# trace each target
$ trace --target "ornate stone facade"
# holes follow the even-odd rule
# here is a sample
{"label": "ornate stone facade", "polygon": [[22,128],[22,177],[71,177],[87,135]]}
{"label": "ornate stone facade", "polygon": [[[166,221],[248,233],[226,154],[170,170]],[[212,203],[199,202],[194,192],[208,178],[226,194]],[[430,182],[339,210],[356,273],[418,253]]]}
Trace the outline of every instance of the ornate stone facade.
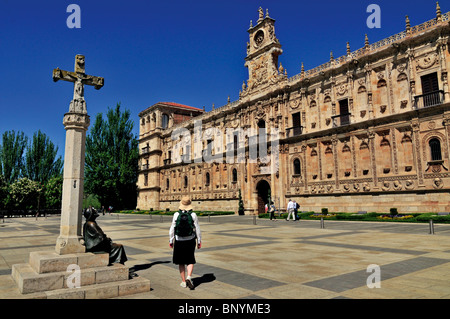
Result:
{"label": "ornate stone facade", "polygon": [[[441,14],[438,6],[436,18],[412,28],[407,17],[405,31],[373,44],[366,37],[364,47],[352,53],[347,42],[347,55],[335,59],[331,53],[330,61],[306,72],[302,64],[301,73],[290,78],[278,59],[283,52],[275,33],[275,21],[260,9],[257,25],[250,25],[245,64],[249,72],[249,79],[242,85],[239,100],[208,112],[193,108],[170,108],[167,104],[156,104],[140,114],[140,148],[151,147],[141,155],[138,205],[140,209],[175,209],[182,195],[190,194],[196,210],[238,210],[238,194],[241,189],[246,214],[256,214],[261,212],[269,195],[278,207],[285,209],[288,199],[295,199],[302,205],[301,209],[318,211],[325,206],[331,211],[361,211],[388,212],[390,207],[396,207],[401,212],[434,212],[449,211],[450,207],[450,107],[450,100],[447,69],[450,61],[449,36],[449,13]],[[261,156],[252,161],[251,150],[254,144],[251,133],[228,138],[229,128],[249,132],[263,129],[268,133],[266,161]],[[172,140],[173,133],[182,127],[186,133],[190,146],[177,149],[178,140]],[[202,160],[202,151],[212,145],[212,153],[223,159],[211,162]],[[190,154],[190,160],[173,162],[174,151],[180,155]],[[177,125],[173,120],[181,110],[190,117],[184,118]],[[202,128],[200,136],[195,130],[195,122],[201,121]],[[230,161],[224,155],[231,150],[234,161]],[[207,133],[209,128],[214,128],[213,134]]]}

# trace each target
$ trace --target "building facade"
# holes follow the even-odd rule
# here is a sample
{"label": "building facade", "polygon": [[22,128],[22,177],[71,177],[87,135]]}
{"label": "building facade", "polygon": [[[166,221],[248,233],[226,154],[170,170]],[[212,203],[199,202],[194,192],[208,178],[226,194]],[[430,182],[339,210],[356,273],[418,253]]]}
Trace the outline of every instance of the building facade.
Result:
{"label": "building facade", "polygon": [[[250,77],[242,85],[238,100],[207,112],[200,109],[168,103],[158,103],[140,113],[140,140],[141,158],[138,184],[139,192],[137,209],[176,209],[182,195],[191,195],[195,210],[238,211],[239,192],[242,197],[246,215],[264,212],[264,205],[270,198],[283,210],[290,198],[299,202],[303,211],[320,211],[322,207],[337,212],[388,212],[393,206],[400,212],[442,212],[450,210],[450,99],[447,68],[450,62],[449,36],[450,32],[449,13],[442,14],[438,4],[435,18],[418,26],[411,26],[407,16],[405,31],[371,45],[366,35],[364,47],[353,52],[347,42],[347,54],[336,59],[331,53],[329,62],[305,72],[303,65],[300,73],[291,78],[278,60],[283,51],[275,32],[275,21],[260,9],[256,25],[250,25],[245,62]],[[217,156],[212,162],[205,154]],[[257,143],[256,158],[251,153]]]}

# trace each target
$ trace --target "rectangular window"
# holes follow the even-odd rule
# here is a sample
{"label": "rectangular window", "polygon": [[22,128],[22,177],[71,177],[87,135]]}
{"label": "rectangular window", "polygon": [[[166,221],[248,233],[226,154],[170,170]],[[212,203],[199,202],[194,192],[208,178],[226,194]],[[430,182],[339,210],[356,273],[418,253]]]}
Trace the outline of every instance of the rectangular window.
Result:
{"label": "rectangular window", "polygon": [[348,99],[343,100],[339,101],[340,115],[340,125],[346,125],[350,124],[350,119],[349,108]]}
{"label": "rectangular window", "polygon": [[422,89],[423,106],[426,107],[441,104],[440,101],[439,85],[437,73],[432,73],[421,77]]}
{"label": "rectangular window", "polygon": [[300,135],[302,134],[301,127],[301,114],[299,111],[298,113],[292,114],[293,128],[294,132],[294,136]]}
{"label": "rectangular window", "polygon": [[437,73],[433,73],[421,77],[422,87],[422,94],[427,94],[435,92],[439,90]]}

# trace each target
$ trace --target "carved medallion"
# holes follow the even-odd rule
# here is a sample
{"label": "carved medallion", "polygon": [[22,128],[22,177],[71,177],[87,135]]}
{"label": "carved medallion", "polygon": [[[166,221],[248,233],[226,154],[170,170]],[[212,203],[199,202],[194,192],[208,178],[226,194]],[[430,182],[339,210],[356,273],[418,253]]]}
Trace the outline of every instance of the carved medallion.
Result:
{"label": "carved medallion", "polygon": [[434,54],[426,54],[425,57],[417,59],[416,62],[416,68],[417,70],[422,69],[427,69],[433,66],[436,62],[438,57],[436,53],[432,53]]}

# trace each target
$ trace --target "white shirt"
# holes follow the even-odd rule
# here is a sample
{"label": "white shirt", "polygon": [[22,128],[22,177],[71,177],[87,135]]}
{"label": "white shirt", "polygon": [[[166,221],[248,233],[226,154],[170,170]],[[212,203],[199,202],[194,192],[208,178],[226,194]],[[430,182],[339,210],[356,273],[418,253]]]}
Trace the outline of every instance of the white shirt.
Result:
{"label": "white shirt", "polygon": [[201,233],[198,221],[198,219],[197,215],[193,212],[191,214],[194,223],[195,233],[190,236],[183,237],[176,235],[175,234],[175,230],[176,222],[178,218],[180,212],[176,212],[173,216],[173,218],[171,226],[169,232],[169,238],[170,236],[169,243],[172,244],[174,240],[174,238],[178,241],[185,241],[190,240],[196,237],[197,237],[197,240],[198,244],[201,243]]}
{"label": "white shirt", "polygon": [[295,209],[295,206],[293,201],[291,201],[288,203],[287,210],[291,209]]}

